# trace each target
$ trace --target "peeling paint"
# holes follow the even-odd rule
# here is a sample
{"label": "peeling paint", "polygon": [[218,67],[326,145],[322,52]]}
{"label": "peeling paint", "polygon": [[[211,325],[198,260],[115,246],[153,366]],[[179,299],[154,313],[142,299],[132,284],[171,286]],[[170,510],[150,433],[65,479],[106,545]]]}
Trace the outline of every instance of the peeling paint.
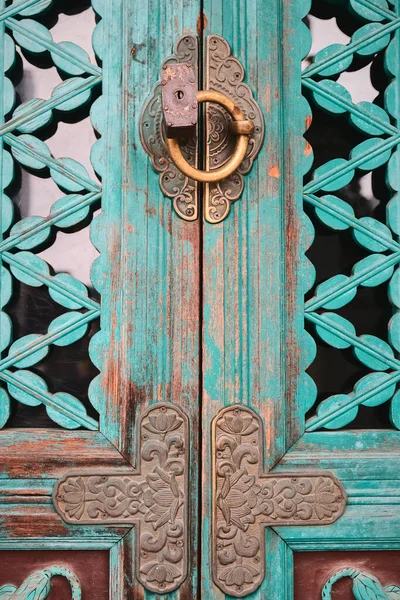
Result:
{"label": "peeling paint", "polygon": [[275,165],[269,169],[268,173],[271,177],[279,179],[280,177],[280,171],[278,166],[277,164]]}
{"label": "peeling paint", "polygon": [[196,29],[198,36],[201,37],[207,26],[207,19],[206,15],[204,11],[203,11],[198,14]]}

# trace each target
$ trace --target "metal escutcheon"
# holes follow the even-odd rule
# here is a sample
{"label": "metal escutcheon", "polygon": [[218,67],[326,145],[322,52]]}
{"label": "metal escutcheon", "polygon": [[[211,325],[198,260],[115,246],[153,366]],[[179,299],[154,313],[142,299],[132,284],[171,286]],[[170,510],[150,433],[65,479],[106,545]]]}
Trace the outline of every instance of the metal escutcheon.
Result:
{"label": "metal escutcheon", "polygon": [[[173,198],[174,209],[181,218],[190,221],[197,219],[199,211],[199,192],[202,188],[203,212],[205,220],[211,223],[219,223],[228,216],[232,202],[240,198],[244,187],[244,175],[249,172],[262,144],[264,133],[264,125],[262,113],[248,85],[243,82],[244,70],[240,62],[232,56],[229,45],[221,36],[213,35],[206,37],[202,89],[198,91],[198,38],[191,34],[187,34],[178,40],[174,54],[165,61],[162,68],[162,77],[144,108],[140,124],[141,141],[151,159],[153,166],[160,174],[160,187],[166,196]],[[205,104],[200,116],[203,139],[200,143],[198,115],[198,104]],[[204,170],[198,169],[200,157]]]}

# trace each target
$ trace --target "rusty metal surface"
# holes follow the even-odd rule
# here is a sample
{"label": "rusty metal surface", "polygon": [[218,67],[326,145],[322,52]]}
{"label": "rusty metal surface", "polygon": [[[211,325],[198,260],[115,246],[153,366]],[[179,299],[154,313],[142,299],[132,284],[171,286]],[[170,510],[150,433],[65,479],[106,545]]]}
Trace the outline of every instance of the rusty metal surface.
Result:
{"label": "rusty metal surface", "polygon": [[171,63],[163,66],[162,71],[162,103],[166,134],[168,138],[173,137],[190,137],[195,135],[198,114],[197,91],[197,85],[194,70],[190,63]]}

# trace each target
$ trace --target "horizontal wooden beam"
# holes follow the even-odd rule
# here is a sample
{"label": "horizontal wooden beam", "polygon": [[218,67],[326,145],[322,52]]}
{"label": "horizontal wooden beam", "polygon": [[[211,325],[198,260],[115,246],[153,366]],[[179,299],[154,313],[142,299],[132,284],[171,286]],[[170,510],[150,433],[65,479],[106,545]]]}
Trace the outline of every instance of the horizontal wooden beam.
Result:
{"label": "horizontal wooden beam", "polygon": [[[0,431],[0,462],[1,466],[0,479],[38,478],[42,480],[59,478],[68,470],[78,468],[93,468],[99,466],[112,469],[130,466],[114,446],[100,432],[29,429],[8,429]],[[32,481],[29,485],[35,487],[37,483]]]}

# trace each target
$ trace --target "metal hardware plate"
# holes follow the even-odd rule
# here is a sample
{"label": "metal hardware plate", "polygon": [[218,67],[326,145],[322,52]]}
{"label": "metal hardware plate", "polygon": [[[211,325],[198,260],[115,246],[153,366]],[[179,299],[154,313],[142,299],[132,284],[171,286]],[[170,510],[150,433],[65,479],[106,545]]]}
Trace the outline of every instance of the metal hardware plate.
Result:
{"label": "metal hardware plate", "polygon": [[[204,89],[210,89],[221,92],[229,96],[240,108],[244,113],[247,119],[251,119],[254,123],[254,130],[250,137],[248,149],[245,159],[235,173],[226,179],[216,183],[205,184],[204,191],[204,218],[211,223],[218,223],[225,219],[229,214],[232,202],[238,200],[243,193],[244,185],[244,175],[249,172],[260,149],[264,138],[264,122],[261,109],[254,99],[250,88],[244,81],[245,71],[239,60],[232,56],[230,46],[224,38],[218,35],[211,35],[206,38],[205,53],[205,74]],[[205,111],[205,116],[207,136],[205,140],[205,160],[208,169],[218,168],[228,161],[233,152],[236,141],[236,137],[231,132],[232,120],[227,111],[215,104],[208,104]]]}
{"label": "metal hardware plate", "polygon": [[[166,132],[164,126],[162,96],[162,84],[160,80],[156,85],[151,96],[144,107],[140,121],[140,133],[142,144],[151,159],[153,167],[160,175],[160,187],[164,195],[173,199],[173,205],[177,214],[185,220],[192,221],[198,219],[198,185],[196,181],[188,178],[179,171],[170,158],[165,142]],[[169,65],[177,63],[190,64],[197,80],[198,74],[198,40],[196,35],[186,34],[179,39],[175,47],[174,54],[164,61],[162,72],[166,70]],[[197,135],[188,138],[182,146],[183,154],[190,164],[198,167]]]}
{"label": "metal hardware plate", "polygon": [[263,427],[261,419],[254,411],[241,405],[233,405],[220,411],[212,424],[213,488],[212,542],[213,546],[213,581],[225,593],[234,597],[242,597],[255,591],[263,581],[265,573],[265,537],[264,530],[265,526],[300,525],[328,525],[336,521],[344,512],[347,498],[343,486],[335,476],[329,472],[263,473]]}
{"label": "metal hardware plate", "polygon": [[[251,89],[244,81],[244,69],[239,60],[232,56],[229,44],[221,36],[211,35],[206,38],[204,60],[204,74],[203,89],[221,92],[233,100],[243,112],[246,118],[254,121],[254,129],[250,136],[247,154],[239,168],[231,175],[218,183],[202,184],[204,189],[203,210],[205,220],[211,223],[219,223],[228,216],[232,202],[239,199],[244,189],[244,175],[249,172],[262,144],[264,136],[264,124],[262,111],[254,99]],[[160,187],[166,196],[173,198],[175,211],[185,220],[196,220],[199,210],[199,184],[181,173],[172,162],[165,144],[165,136],[170,134],[174,127],[182,127],[177,120],[166,118],[167,126],[163,124],[163,113],[162,88],[169,87],[172,63],[177,63],[177,69],[185,82],[188,75],[187,66],[191,65],[197,82],[198,72],[198,40],[195,35],[187,34],[178,40],[175,50],[175,54],[166,60],[162,69],[162,80],[167,82],[163,85],[159,82],[144,108],[140,123],[140,133],[143,146],[151,158],[153,166],[160,174]],[[209,103],[204,107],[203,118],[205,127],[204,140],[204,169],[209,170],[218,168],[225,164],[233,154],[237,138],[232,129],[232,118],[225,109],[218,105]],[[184,156],[192,166],[198,167],[197,128],[196,135],[187,139],[181,145]],[[171,117],[177,102],[177,98],[169,94],[168,108],[171,102],[172,112],[168,111]],[[188,105],[191,116],[196,109],[193,102]],[[188,121],[184,121],[186,129]],[[173,94],[179,91],[174,89]]]}
{"label": "metal hardware plate", "polygon": [[188,514],[189,425],[187,417],[181,409],[169,403],[159,403],[153,405],[143,413],[138,426],[140,444],[138,470],[121,470],[113,472],[97,470],[67,473],[57,482],[53,496],[54,505],[63,520],[73,524],[106,524],[133,525],[137,526],[136,576],[145,588],[156,593],[166,593],[178,588],[187,576]]}

